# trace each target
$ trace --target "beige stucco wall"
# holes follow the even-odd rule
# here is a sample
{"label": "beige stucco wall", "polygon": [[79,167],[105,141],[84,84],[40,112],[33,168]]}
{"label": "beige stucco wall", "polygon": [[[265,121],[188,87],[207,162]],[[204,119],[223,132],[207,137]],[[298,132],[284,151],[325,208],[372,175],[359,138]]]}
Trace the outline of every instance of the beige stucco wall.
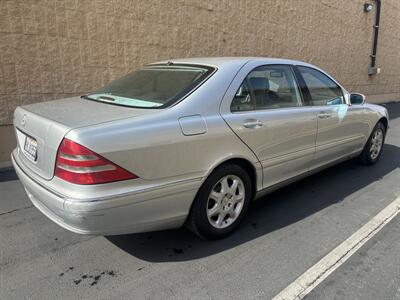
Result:
{"label": "beige stucco wall", "polygon": [[242,0],[140,0],[92,0],[0,0],[0,124],[11,124],[12,113],[17,105],[54,99],[84,93],[146,63],[156,60],[178,57],[201,56],[267,56],[299,59],[313,63],[329,71],[350,90],[356,90],[380,99],[382,93],[387,100],[400,98],[400,0],[384,0],[382,6],[382,16],[377,65],[383,69],[380,75],[369,77],[367,71],[370,61],[375,11],[368,14],[363,12],[364,0]]}
{"label": "beige stucco wall", "polygon": [[382,20],[378,54],[378,66],[382,68],[382,74],[372,77],[367,75],[373,36],[374,11],[368,14],[363,12],[363,0],[242,0],[210,0],[206,1],[190,0],[144,0],[140,1],[120,0],[58,0],[0,0],[0,124],[12,123],[12,113],[17,105],[60,98],[71,95],[82,94],[148,62],[161,59],[194,56],[262,56],[283,57],[303,60],[316,64],[330,72],[350,90],[356,90],[369,95],[385,94],[390,98],[400,98],[400,0],[382,0]]}

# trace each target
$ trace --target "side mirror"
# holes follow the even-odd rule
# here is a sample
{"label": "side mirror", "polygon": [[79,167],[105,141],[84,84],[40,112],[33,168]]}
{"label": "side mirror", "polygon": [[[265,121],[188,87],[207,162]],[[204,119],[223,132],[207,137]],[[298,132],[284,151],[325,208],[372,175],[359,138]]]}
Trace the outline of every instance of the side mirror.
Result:
{"label": "side mirror", "polygon": [[351,94],[350,95],[350,103],[353,105],[357,105],[364,104],[365,102],[365,95],[358,93],[353,93]]}

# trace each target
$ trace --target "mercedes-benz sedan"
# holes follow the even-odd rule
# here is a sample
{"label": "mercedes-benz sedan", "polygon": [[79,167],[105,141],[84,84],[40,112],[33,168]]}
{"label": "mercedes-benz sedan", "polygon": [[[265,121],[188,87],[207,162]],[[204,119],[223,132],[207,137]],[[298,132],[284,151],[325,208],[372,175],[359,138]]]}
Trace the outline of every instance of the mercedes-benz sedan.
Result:
{"label": "mercedes-benz sedan", "polygon": [[185,224],[195,233],[206,238],[220,238],[232,232],[244,216],[251,201],[272,190],[338,162],[356,157],[365,164],[373,164],[379,159],[388,126],[388,114],[384,107],[366,103],[362,94],[351,94],[329,75],[313,65],[297,61],[263,58],[198,58],[167,61],[150,64],[84,96],[18,107],[13,116],[18,145],[12,154],[13,165],[32,203],[50,219],[67,229],[77,233],[108,235],[149,231],[180,227]]}

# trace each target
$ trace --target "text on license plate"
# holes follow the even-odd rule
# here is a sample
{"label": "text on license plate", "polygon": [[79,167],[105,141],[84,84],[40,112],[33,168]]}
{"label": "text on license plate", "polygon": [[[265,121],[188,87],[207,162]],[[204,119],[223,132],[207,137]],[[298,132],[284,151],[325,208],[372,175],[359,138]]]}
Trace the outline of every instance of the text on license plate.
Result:
{"label": "text on license plate", "polygon": [[24,146],[24,150],[27,156],[34,161],[36,161],[37,157],[37,141],[33,138],[29,136],[26,136],[26,138]]}

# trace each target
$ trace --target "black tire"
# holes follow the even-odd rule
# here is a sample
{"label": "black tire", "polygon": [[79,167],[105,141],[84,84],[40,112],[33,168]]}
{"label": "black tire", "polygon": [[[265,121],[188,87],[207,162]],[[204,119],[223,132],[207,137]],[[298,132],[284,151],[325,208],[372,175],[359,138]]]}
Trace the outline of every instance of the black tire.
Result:
{"label": "black tire", "polygon": [[[358,160],[360,163],[366,165],[370,165],[374,164],[378,161],[381,156],[385,139],[386,131],[385,125],[380,121],[376,125],[372,131],[372,132],[361,154],[359,155]],[[382,145],[377,156],[375,156],[371,153],[371,149],[373,142],[373,138],[376,132],[381,130],[383,134],[383,136]]]}
{"label": "black tire", "polygon": [[[247,211],[253,196],[253,192],[251,179],[248,173],[241,166],[234,164],[226,164],[220,166],[210,174],[199,190],[192,205],[186,225],[192,232],[201,237],[207,239],[218,239],[223,238],[230,234],[240,223]],[[209,202],[209,197],[211,192],[218,184],[220,180],[227,176],[235,176],[240,178],[244,187],[244,196],[243,205],[235,220],[227,227],[223,228],[217,228],[212,225],[208,218],[207,213]]]}

